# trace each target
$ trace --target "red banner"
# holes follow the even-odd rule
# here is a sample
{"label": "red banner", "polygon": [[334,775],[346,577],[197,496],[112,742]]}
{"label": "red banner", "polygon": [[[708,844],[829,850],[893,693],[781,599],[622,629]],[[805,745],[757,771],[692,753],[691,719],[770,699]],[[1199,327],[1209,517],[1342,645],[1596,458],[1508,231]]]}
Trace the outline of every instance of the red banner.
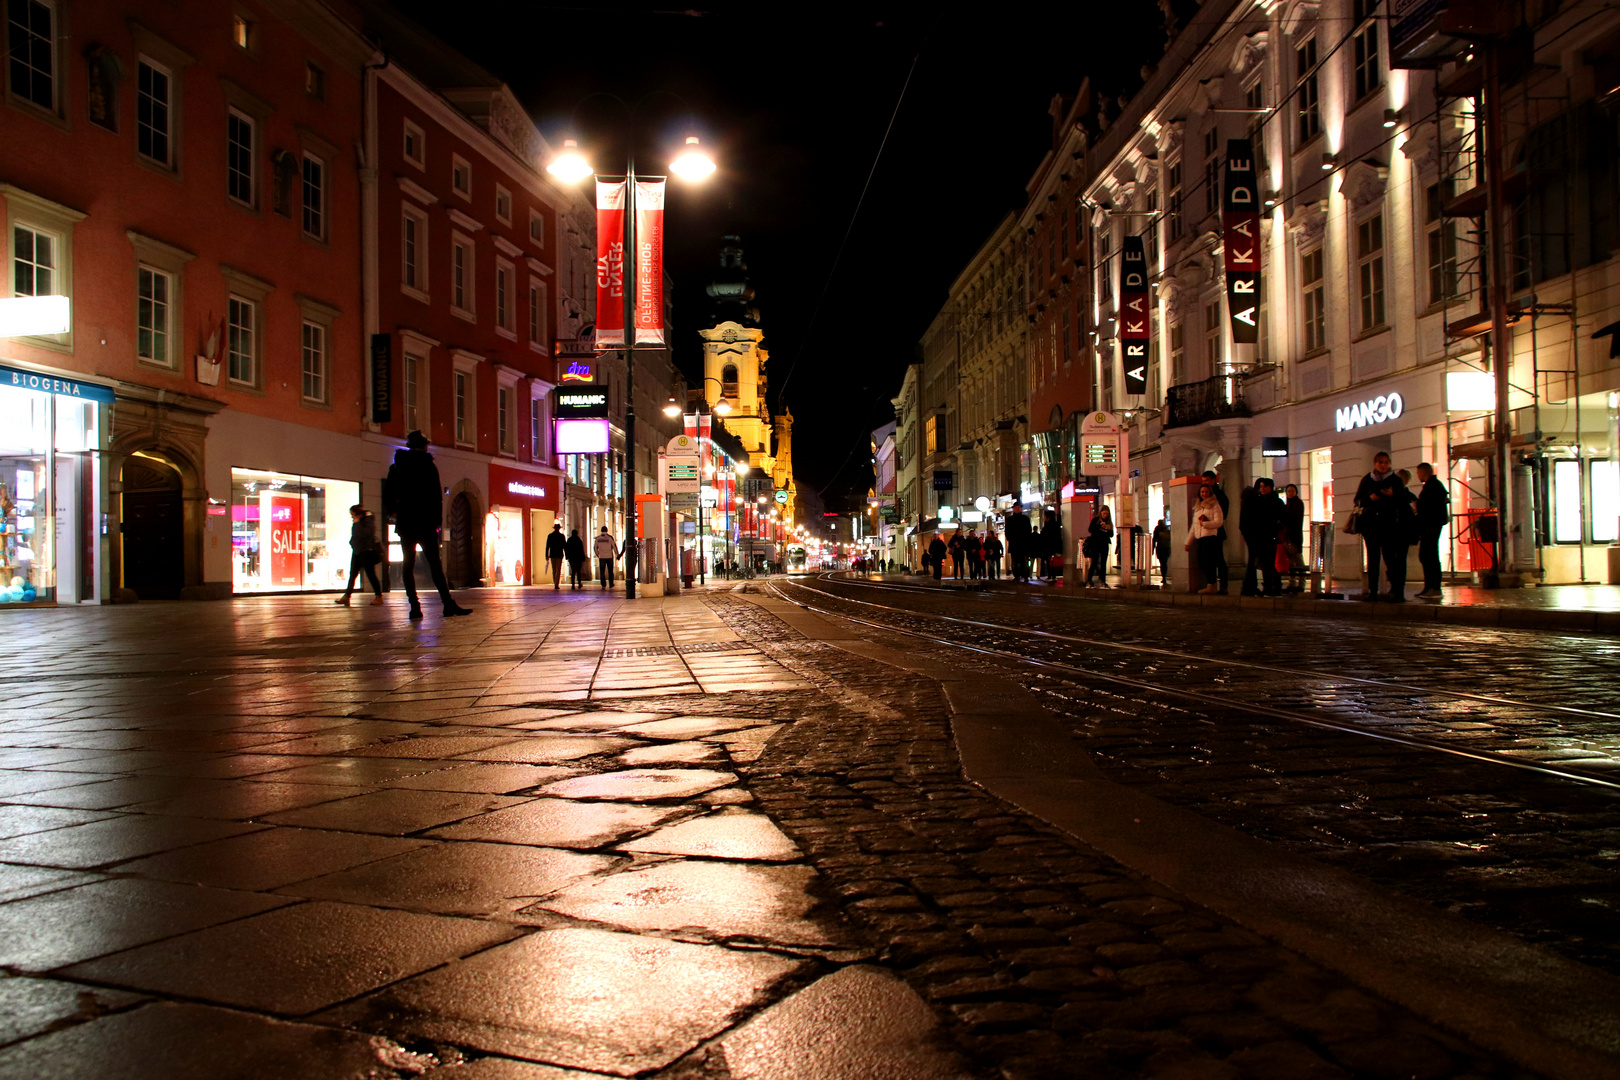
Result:
{"label": "red banner", "polygon": [[625,345],[624,308],[625,273],[624,240],[626,181],[606,182],[598,180],[596,184],[597,194],[597,275],[595,347],[599,350],[621,348]]}
{"label": "red banner", "polygon": [[658,180],[636,181],[635,203],[636,221],[636,246],[635,345],[665,345],[664,324],[663,268],[664,213],[665,180]]}
{"label": "red banner", "polygon": [[304,507],[302,497],[296,496],[271,495],[269,503],[271,521],[269,559],[272,585],[298,587],[304,585]]}

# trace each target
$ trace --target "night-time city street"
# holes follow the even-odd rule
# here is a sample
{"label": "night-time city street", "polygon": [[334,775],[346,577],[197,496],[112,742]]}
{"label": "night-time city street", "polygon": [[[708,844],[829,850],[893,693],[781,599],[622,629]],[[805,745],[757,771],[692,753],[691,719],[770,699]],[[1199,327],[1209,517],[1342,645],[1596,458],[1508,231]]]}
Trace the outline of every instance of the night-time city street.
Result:
{"label": "night-time city street", "polygon": [[0,622],[14,658],[0,674],[0,1080],[1620,1080],[1620,8],[1603,0],[1127,0],[1115,5],[440,5],[408,0],[4,0],[0,28]]}

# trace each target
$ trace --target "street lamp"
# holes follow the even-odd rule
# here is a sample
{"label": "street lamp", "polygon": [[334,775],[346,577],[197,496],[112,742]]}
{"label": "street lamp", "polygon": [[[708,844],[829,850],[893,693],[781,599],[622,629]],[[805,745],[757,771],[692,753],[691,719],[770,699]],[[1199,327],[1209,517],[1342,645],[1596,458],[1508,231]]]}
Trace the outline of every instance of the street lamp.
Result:
{"label": "street lamp", "polygon": [[[625,547],[626,551],[625,594],[627,599],[635,599],[639,559],[639,543],[636,539],[638,506],[636,489],[634,379],[635,357],[635,305],[639,260],[636,254],[636,180],[633,130],[627,132],[627,151],[623,248],[631,268],[630,279],[623,291],[623,323],[625,368],[625,474],[626,512]],[[688,136],[681,152],[671,163],[671,172],[690,183],[700,181],[715,172],[715,163],[700,146],[696,136]],[[585,158],[574,139],[564,139],[562,151],[546,166],[548,172],[564,183],[576,183],[594,174],[595,170]],[[634,109],[614,94],[616,98],[633,119]]]}

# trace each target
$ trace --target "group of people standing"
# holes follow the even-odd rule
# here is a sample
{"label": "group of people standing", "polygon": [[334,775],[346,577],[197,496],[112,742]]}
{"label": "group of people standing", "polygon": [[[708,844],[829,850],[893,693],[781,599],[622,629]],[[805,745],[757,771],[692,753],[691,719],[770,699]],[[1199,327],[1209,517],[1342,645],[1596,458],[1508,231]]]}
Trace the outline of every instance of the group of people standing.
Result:
{"label": "group of people standing", "polygon": [[954,578],[998,580],[1002,575],[1003,559],[1010,558],[1011,579],[1027,583],[1034,577],[1043,577],[1050,581],[1061,576],[1063,552],[1062,529],[1058,515],[1047,510],[1041,529],[1036,527],[1020,504],[1013,504],[1002,523],[1005,540],[991,527],[986,527],[982,536],[976,530],[959,528],[947,539],[936,532],[922,555],[924,573],[931,571],[935,580],[943,579],[948,559]]}

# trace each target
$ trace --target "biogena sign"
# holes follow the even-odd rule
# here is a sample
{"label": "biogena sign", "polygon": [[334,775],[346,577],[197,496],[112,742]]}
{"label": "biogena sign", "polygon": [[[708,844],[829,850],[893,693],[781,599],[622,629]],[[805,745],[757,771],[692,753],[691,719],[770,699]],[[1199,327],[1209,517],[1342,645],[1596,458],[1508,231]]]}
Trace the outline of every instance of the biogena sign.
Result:
{"label": "biogena sign", "polygon": [[1404,400],[1398,392],[1391,393],[1336,409],[1336,431],[1341,432],[1379,424],[1397,419],[1404,412]]}

